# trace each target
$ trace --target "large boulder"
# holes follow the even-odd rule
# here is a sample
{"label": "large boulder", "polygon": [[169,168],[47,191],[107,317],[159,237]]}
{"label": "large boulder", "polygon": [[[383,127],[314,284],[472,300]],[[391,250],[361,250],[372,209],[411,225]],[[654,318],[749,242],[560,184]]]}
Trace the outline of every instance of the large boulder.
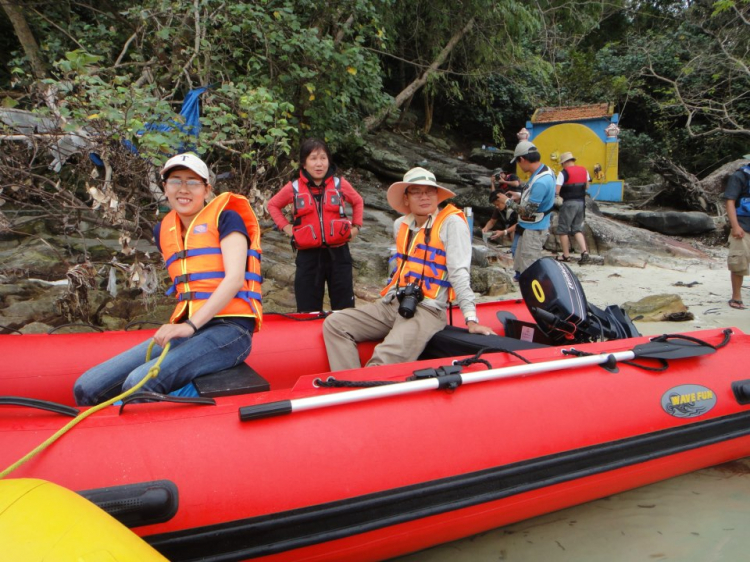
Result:
{"label": "large boulder", "polygon": [[643,251],[652,255],[675,256],[698,258],[710,258],[707,254],[686,243],[667,236],[644,229],[627,225],[603,216],[586,214],[585,235],[590,252],[596,254],[603,254],[612,249],[624,247]]}
{"label": "large boulder", "polygon": [[744,165],[750,165],[750,160],[744,159],[739,159],[725,164],[701,180],[700,181],[702,188],[708,193],[710,193],[719,198],[726,188],[726,182],[728,177]]}
{"label": "large boulder", "polygon": [[690,212],[666,211],[664,212],[643,212],[637,213],[634,217],[635,221],[641,226],[649,230],[672,236],[693,235],[705,233],[716,229],[713,219],[705,213],[696,211]]}
{"label": "large boulder", "polygon": [[505,168],[509,167],[509,163],[513,156],[513,150],[498,149],[494,147],[484,148],[478,147],[471,150],[469,157],[471,161],[491,169],[500,167],[505,169]]}
{"label": "large boulder", "polygon": [[622,307],[629,317],[635,320],[643,322],[657,322],[685,318],[688,309],[679,295],[673,294],[659,294],[646,297],[638,301],[633,302],[629,301],[624,303]]}

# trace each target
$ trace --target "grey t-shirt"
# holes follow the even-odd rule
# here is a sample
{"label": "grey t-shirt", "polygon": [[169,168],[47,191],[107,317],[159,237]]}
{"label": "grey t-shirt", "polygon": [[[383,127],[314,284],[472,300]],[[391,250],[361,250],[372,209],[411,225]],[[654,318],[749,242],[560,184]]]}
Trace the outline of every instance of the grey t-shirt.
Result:
{"label": "grey t-shirt", "polygon": [[[725,192],[722,196],[724,199],[735,200],[737,208],[739,206],[739,199],[741,194],[746,197],[750,197],[750,175],[741,169],[731,175],[728,180]],[[747,232],[750,232],[750,216],[743,216],[737,215],[739,225]]]}

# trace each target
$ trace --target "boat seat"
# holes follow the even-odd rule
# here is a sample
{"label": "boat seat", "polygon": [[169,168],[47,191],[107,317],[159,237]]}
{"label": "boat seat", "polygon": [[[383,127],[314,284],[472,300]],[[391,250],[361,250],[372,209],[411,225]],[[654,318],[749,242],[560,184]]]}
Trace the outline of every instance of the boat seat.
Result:
{"label": "boat seat", "polygon": [[218,397],[261,392],[270,390],[270,384],[251,367],[244,362],[239,365],[228,369],[200,376],[194,379],[193,383],[198,392],[199,396],[212,397]]}
{"label": "boat seat", "polygon": [[449,325],[433,336],[418,359],[434,359],[476,354],[482,348],[497,348],[506,350],[515,351],[539,348],[549,346],[536,342],[524,341],[516,338],[493,335],[470,334],[467,329]]}

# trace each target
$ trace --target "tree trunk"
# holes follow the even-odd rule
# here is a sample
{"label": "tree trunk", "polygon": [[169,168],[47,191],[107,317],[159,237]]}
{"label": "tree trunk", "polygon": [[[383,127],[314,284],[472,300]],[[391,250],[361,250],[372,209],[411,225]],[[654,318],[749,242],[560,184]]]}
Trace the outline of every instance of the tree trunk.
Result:
{"label": "tree trunk", "polygon": [[714,197],[706,193],[697,177],[664,157],[657,157],[653,163],[653,170],[664,179],[664,187],[653,199],[658,200],[676,207],[691,210],[711,213],[715,210],[713,203]]}
{"label": "tree trunk", "polygon": [[391,111],[398,108],[427,82],[428,78],[439,69],[455,46],[474,26],[475,18],[471,18],[467,24],[453,36],[428,68],[397,95],[393,103],[374,115],[367,117],[364,121],[366,131],[370,132],[379,127]]}
{"label": "tree trunk", "polygon": [[434,97],[427,91],[429,90],[424,90],[424,101],[425,121],[423,131],[425,135],[429,135],[432,126],[433,120]]}
{"label": "tree trunk", "polygon": [[30,63],[33,75],[38,80],[42,80],[48,77],[46,68],[37,42],[27,22],[22,10],[18,4],[11,0],[6,0],[0,3],[11,22],[18,39]]}
{"label": "tree trunk", "polygon": [[410,106],[413,99],[412,95],[406,102],[403,109],[400,114],[394,128],[396,131],[400,131],[401,126],[403,122],[404,117],[408,111]]}

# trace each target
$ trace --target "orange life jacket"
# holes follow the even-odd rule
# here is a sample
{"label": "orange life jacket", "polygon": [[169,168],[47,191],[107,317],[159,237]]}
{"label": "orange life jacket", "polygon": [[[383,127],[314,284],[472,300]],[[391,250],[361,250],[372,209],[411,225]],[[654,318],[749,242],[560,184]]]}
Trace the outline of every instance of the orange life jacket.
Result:
{"label": "orange life jacket", "polygon": [[171,324],[177,322],[186,312],[190,318],[203,306],[225,276],[219,236],[219,215],[226,210],[236,211],[245,223],[249,238],[248,258],[244,284],[241,290],[216,316],[242,316],[256,318],[255,331],[260,329],[262,321],[261,286],[261,262],[260,231],[256,217],[246,197],[230,193],[223,193],[206,205],[192,221],[183,240],[182,234],[183,226],[176,212],[172,211],[163,219],[160,231],[160,245],[173,285],[166,294],[177,293],[178,303],[170,319]]}
{"label": "orange life jacket", "polygon": [[[410,228],[406,221],[401,224],[396,239],[395,267],[392,272],[392,276],[385,288],[380,292],[383,296],[394,286],[404,286],[415,282],[419,284],[425,297],[435,299],[441,287],[448,288],[448,301],[455,300],[455,293],[447,278],[448,276],[445,246],[440,238],[440,230],[447,217],[458,214],[466,223],[464,213],[454,206],[449,204],[439,212],[430,228],[421,228],[410,242]],[[427,243],[426,236],[429,229],[431,237]]]}
{"label": "orange life jacket", "polygon": [[319,205],[310,189],[306,178],[300,173],[300,178],[292,183],[294,212],[293,233],[294,246],[298,249],[309,249],[323,246],[330,247],[342,246],[348,242],[351,236],[351,221],[346,217],[343,197],[339,188],[341,179],[337,177],[328,177],[324,183],[322,198]]}

